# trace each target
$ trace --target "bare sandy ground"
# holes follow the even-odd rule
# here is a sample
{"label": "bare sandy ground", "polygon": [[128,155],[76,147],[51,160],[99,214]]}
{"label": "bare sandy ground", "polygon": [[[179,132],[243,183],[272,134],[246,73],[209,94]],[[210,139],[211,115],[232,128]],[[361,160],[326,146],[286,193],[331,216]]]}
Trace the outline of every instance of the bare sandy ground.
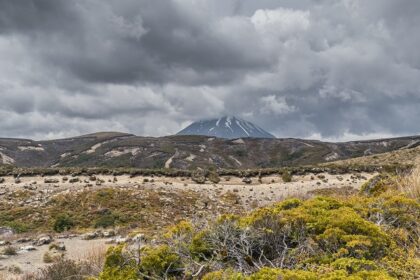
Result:
{"label": "bare sandy ground", "polygon": [[[190,190],[212,195],[220,195],[229,192],[235,193],[241,197],[244,205],[246,206],[250,200],[256,200],[260,202],[260,206],[284,199],[285,197],[296,196],[304,196],[307,192],[319,189],[328,188],[332,188],[351,187],[357,189],[365,182],[377,174],[366,173],[337,175],[326,174],[294,176],[292,182],[284,183],[279,175],[274,175],[263,177],[260,182],[255,178],[251,178],[252,184],[246,184],[242,182],[242,178],[234,177],[221,177],[221,181],[217,184],[209,182],[205,184],[198,184],[187,178],[151,177],[142,177],[142,176],[131,178],[127,175],[118,176],[116,177],[109,175],[96,176],[96,179],[102,181],[101,185],[97,185],[95,181],[91,181],[88,176],[78,176],[79,182],[71,183],[68,180],[63,182],[63,176],[57,176],[43,177],[39,176],[31,177],[22,177],[19,184],[15,184],[15,178],[11,177],[5,177],[5,182],[0,185],[0,190],[5,189],[12,191],[24,189],[25,186],[35,186],[40,195],[45,194],[52,195],[89,189],[114,188],[136,188],[141,187],[153,189],[162,188],[170,190]],[[44,183],[45,179],[57,180],[57,183]],[[66,176],[69,180],[73,177]],[[3,198],[0,194],[0,200]]]}
{"label": "bare sandy ground", "polygon": [[[54,242],[60,242],[65,245],[66,249],[64,252],[66,259],[79,260],[83,261],[95,256],[104,254],[110,245],[106,243],[107,239],[82,240],[79,236],[74,238],[66,239],[55,239]],[[19,267],[22,273],[31,273],[47,265],[43,260],[44,254],[47,253],[53,254],[53,251],[49,251],[49,245],[45,245],[41,246],[33,246],[37,249],[33,251],[18,251],[18,254],[4,259],[0,259],[0,266],[5,270],[10,267]],[[13,274],[3,270],[3,275],[11,278]],[[22,243],[16,249],[30,245],[30,243]],[[0,270],[0,277],[2,273]]]}

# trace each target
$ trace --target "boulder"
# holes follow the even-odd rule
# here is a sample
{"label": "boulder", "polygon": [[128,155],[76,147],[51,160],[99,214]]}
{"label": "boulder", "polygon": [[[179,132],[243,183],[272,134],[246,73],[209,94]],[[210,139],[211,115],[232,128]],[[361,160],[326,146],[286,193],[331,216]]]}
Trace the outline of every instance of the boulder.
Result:
{"label": "boulder", "polygon": [[59,242],[57,243],[52,243],[49,248],[50,250],[65,251],[66,251],[66,247],[64,243],[63,242]]}
{"label": "boulder", "polygon": [[242,182],[246,183],[247,184],[251,184],[252,183],[252,179],[248,177],[244,177],[246,178],[243,178]]}
{"label": "boulder", "polygon": [[76,183],[80,181],[79,178],[75,177],[77,178],[73,178],[69,179],[69,183]]}
{"label": "boulder", "polygon": [[39,246],[50,244],[53,240],[53,238],[52,237],[48,235],[43,235],[45,236],[38,237],[38,238],[34,243],[34,245]]}
{"label": "boulder", "polygon": [[0,237],[4,237],[13,235],[14,233],[15,235],[15,231],[12,228],[8,227],[0,227]]}
{"label": "boulder", "polygon": [[37,188],[37,186],[35,185],[24,185],[23,188],[27,190],[36,190]]}
{"label": "boulder", "polygon": [[98,232],[91,232],[84,234],[80,237],[84,240],[92,240],[99,237],[99,236]]}
{"label": "boulder", "polygon": [[106,241],[106,244],[122,244],[128,242],[129,240],[128,238],[120,236],[117,236],[117,237],[110,239]]}
{"label": "boulder", "polygon": [[8,241],[0,240],[0,246],[7,246],[12,244]]}
{"label": "boulder", "polygon": [[23,251],[25,252],[38,250],[33,246],[31,245],[26,245],[28,246],[23,246],[19,248],[19,251]]}
{"label": "boulder", "polygon": [[44,183],[53,184],[59,183],[59,180],[57,179],[46,178],[45,180],[44,178]]}
{"label": "boulder", "polygon": [[21,238],[16,241],[18,243],[25,243],[30,242],[33,240],[30,238]]}
{"label": "boulder", "polygon": [[102,235],[103,235],[103,237],[107,238],[115,236],[115,231],[111,230],[109,231],[104,231]]}

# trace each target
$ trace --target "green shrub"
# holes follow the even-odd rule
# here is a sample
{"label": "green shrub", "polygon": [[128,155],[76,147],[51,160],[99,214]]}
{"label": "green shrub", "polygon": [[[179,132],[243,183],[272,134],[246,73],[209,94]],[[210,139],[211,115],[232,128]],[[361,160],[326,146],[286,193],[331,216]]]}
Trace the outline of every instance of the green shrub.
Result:
{"label": "green shrub", "polygon": [[5,226],[12,228],[16,233],[24,233],[29,231],[30,229],[31,228],[27,225],[21,222],[15,221],[5,222]]}
{"label": "green shrub", "polygon": [[128,259],[124,252],[124,245],[120,245],[115,247],[110,247],[107,252],[103,271],[101,273],[99,276],[99,280],[135,280],[139,279],[138,276],[138,267],[133,259]]}
{"label": "green shrub", "polygon": [[304,200],[294,198],[255,210],[246,215],[225,214],[202,229],[191,223],[183,221],[168,229],[167,233],[152,247],[146,247],[141,250],[139,264],[125,254],[122,247],[116,247],[108,252],[104,270],[100,279],[141,279],[145,278],[190,279],[196,274],[198,279],[233,280],[253,280],[272,279],[295,280],[306,279],[337,280],[341,279],[364,280],[415,279],[419,264],[416,254],[418,250],[418,232],[420,216],[420,203],[405,196],[389,191],[373,196],[357,195],[350,197],[320,197]]}
{"label": "green shrub", "polygon": [[302,280],[317,280],[319,279],[315,273],[305,271],[295,270],[296,271],[289,270],[285,270],[270,268],[262,268],[262,269],[255,273],[251,275],[248,279],[251,280],[276,280],[280,279],[285,280],[293,280],[297,279]]}
{"label": "green shrub", "polygon": [[342,259],[338,259],[331,264],[331,266],[338,270],[344,270],[348,273],[350,274],[362,271],[368,271],[377,270],[378,266],[375,262],[367,260],[362,259],[350,258],[340,258]]}
{"label": "green shrub", "polygon": [[157,278],[162,278],[168,276],[174,276],[180,274],[181,262],[180,256],[173,252],[170,247],[165,245],[162,245],[157,247],[147,247],[142,249],[141,253],[141,257],[140,270],[145,274]]}
{"label": "green shrub", "polygon": [[167,232],[164,235],[164,237],[169,238],[178,238],[187,236],[191,236],[193,233],[193,226],[190,222],[184,221],[180,221],[180,222],[173,226],[168,228]]}
{"label": "green shrub", "polygon": [[205,275],[204,276],[202,280],[245,280],[246,278],[242,273],[236,272],[230,269],[229,270],[221,271],[217,271],[208,273]]}
{"label": "green shrub", "polygon": [[121,268],[117,267],[107,267],[106,266],[99,276],[98,280],[135,280],[142,279],[137,276],[137,271],[135,268],[129,267],[125,267]]}
{"label": "green shrub", "polygon": [[287,171],[283,171],[281,175],[281,177],[284,183],[285,182],[291,182],[293,177],[291,173],[292,172],[285,170]]}
{"label": "green shrub", "polygon": [[208,232],[206,231],[202,231],[193,236],[193,237],[189,246],[189,250],[192,256],[197,259],[200,260],[204,260],[210,258],[213,252],[211,246],[207,240],[207,236]]}
{"label": "green shrub", "polygon": [[376,196],[381,194],[388,190],[390,185],[390,181],[391,179],[389,175],[387,174],[379,174],[368,181],[362,185],[360,192],[363,194],[372,196]]}
{"label": "green shrub", "polygon": [[113,227],[116,223],[118,219],[118,217],[111,213],[106,213],[106,214],[101,216],[97,219],[96,220],[94,226],[96,228],[104,228]]}
{"label": "green shrub", "polygon": [[74,222],[73,221],[69,216],[65,214],[60,214],[62,215],[57,216],[57,218],[55,219],[53,227],[54,231],[59,232],[61,232],[69,230],[74,226]]}

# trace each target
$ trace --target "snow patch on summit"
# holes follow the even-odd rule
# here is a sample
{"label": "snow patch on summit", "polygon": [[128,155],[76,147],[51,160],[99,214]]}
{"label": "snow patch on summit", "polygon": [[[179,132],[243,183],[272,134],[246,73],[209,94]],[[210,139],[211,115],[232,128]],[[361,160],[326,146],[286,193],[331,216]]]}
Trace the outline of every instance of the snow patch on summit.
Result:
{"label": "snow patch on summit", "polygon": [[257,126],[250,122],[231,116],[227,116],[221,118],[209,120],[202,120],[194,123],[189,126],[178,133],[178,135],[199,135],[223,138],[231,139],[244,138],[275,138],[275,137],[261,128]]}

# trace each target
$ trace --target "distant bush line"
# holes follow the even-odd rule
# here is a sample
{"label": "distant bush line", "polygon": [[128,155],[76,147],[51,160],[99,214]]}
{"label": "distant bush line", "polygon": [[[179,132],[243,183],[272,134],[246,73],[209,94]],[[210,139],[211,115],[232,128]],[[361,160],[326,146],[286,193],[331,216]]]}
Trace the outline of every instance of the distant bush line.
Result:
{"label": "distant bush line", "polygon": [[[310,173],[317,174],[321,173],[340,174],[345,174],[351,172],[382,172],[401,173],[409,171],[413,168],[412,164],[373,165],[372,165],[333,165],[315,166],[285,167],[279,168],[245,169],[219,169],[213,168],[203,169],[204,173],[211,176],[216,174],[219,176],[225,176],[248,177],[265,176],[277,174],[304,175]],[[115,176],[126,175],[130,175],[131,177],[142,176],[151,176],[184,177],[193,177],[195,170],[163,169],[112,168],[85,168],[71,167],[49,168],[24,168],[4,165],[0,167],[0,176],[28,177],[31,176],[46,176],[63,175],[70,176],[111,175]]]}

